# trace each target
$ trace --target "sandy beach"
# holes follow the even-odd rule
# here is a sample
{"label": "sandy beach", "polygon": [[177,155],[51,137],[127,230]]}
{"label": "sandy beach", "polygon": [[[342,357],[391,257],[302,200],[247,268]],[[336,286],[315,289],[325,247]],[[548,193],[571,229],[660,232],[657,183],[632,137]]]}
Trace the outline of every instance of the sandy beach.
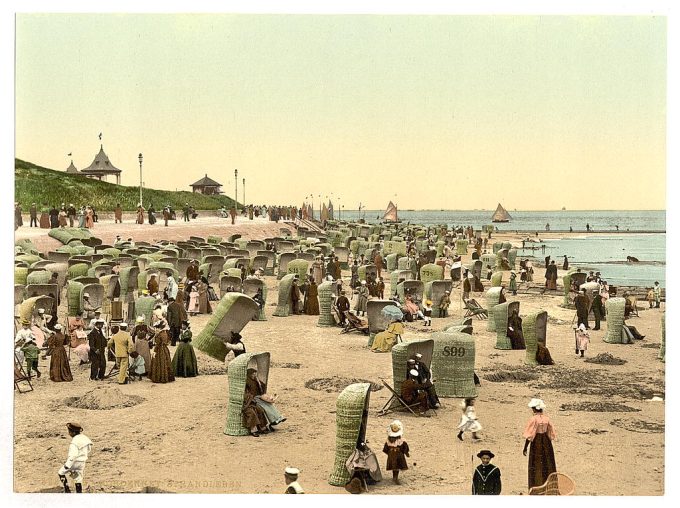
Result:
{"label": "sandy beach", "polygon": [[[65,458],[69,442],[65,423],[76,420],[95,444],[85,471],[85,492],[283,493],[283,468],[293,465],[301,470],[300,482],[308,493],[346,494],[345,490],[327,483],[334,462],[336,398],[342,389],[355,380],[367,380],[379,386],[381,377],[392,382],[391,354],[374,354],[366,347],[367,337],[357,333],[342,334],[340,328],[317,327],[318,316],[272,317],[277,297],[278,280],[268,275],[267,321],[250,322],[242,333],[249,352],[270,351],[272,363],[268,391],[279,395],[277,406],[288,419],[274,433],[256,438],[224,435],[228,396],[226,366],[197,350],[200,376],[157,385],[147,380],[119,386],[112,377],[101,382],[89,381],[89,365],[80,366],[72,354],[73,383],[54,383],[49,380],[49,360],[40,360],[41,379],[34,381],[34,391],[14,395],[14,491],[19,492],[48,492],[61,490],[56,473]],[[494,463],[502,469],[503,495],[527,493],[527,459],[522,456],[522,432],[531,412],[526,404],[533,397],[542,397],[558,434],[554,445],[558,470],[575,479],[577,495],[663,495],[665,402],[650,401],[654,396],[665,399],[665,364],[657,359],[661,336],[662,309],[648,309],[647,302],[638,302],[639,316],[628,319],[646,338],[629,345],[605,344],[606,322],[599,331],[590,331],[591,341],[585,360],[606,353],[625,362],[621,365],[590,363],[575,355],[572,323],[576,311],[562,307],[561,269],[556,293],[525,292],[523,283],[517,296],[507,295],[508,301],[520,300],[520,316],[541,308],[549,312],[547,343],[556,365],[530,368],[524,364],[525,351],[495,350],[496,334],[486,330],[486,321],[475,319],[476,370],[482,382],[475,408],[483,428],[481,442],[457,441],[455,432],[461,413],[458,399],[442,399],[443,406],[429,419],[399,413],[412,452],[399,487],[387,479],[370,489],[372,494],[469,494],[473,469],[479,462],[475,454],[486,447],[495,453]],[[259,239],[279,235],[284,224],[239,219],[232,227],[226,219],[206,218],[187,224],[172,221],[170,227],[98,222],[92,232],[108,244],[118,235],[140,241],[177,240],[197,236],[241,234],[243,238]],[[383,447],[387,426],[395,415],[376,416],[391,394],[384,388],[371,392],[367,439],[387,477]],[[462,317],[461,288],[454,288],[449,318],[434,319],[431,329],[420,322],[407,323],[403,339],[425,338]],[[51,250],[61,245],[43,230],[21,227],[15,238],[30,238],[40,250]],[[95,389],[90,396],[112,409],[87,409],[70,406]],[[493,235],[493,241],[509,241],[518,246],[526,235],[505,233]],[[209,314],[190,318],[195,336],[210,318]],[[543,285],[544,267],[536,261],[533,286]],[[342,276],[348,284],[350,273],[346,269]],[[471,295],[483,303],[481,292]],[[570,235],[552,232],[551,238]],[[470,261],[471,249],[462,261]],[[391,290],[386,276],[386,295]],[[59,311],[66,315],[65,301]]]}

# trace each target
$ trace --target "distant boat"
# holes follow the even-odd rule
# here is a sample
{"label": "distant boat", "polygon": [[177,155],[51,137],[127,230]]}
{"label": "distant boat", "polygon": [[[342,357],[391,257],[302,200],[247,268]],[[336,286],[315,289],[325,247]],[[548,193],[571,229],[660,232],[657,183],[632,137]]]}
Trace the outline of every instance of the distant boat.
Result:
{"label": "distant boat", "polygon": [[566,207],[565,209],[564,205],[561,209],[562,211],[566,211]]}
{"label": "distant boat", "polygon": [[492,222],[501,223],[509,222],[512,218],[508,212],[503,208],[503,206],[499,203],[496,210],[493,215],[491,219]]}
{"label": "distant boat", "polygon": [[391,201],[390,201],[387,207],[385,214],[383,216],[383,220],[386,222],[390,222],[395,223],[400,222],[398,218],[397,209],[396,205]]}

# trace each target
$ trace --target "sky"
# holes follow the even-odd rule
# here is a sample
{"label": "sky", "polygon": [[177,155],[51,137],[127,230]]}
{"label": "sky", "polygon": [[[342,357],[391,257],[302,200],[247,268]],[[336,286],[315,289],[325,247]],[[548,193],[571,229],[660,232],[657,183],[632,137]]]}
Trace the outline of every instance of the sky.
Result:
{"label": "sky", "polygon": [[185,190],[205,174],[223,184],[226,195],[234,196],[234,169],[238,169],[238,194],[241,201],[245,177],[247,202],[283,204],[330,198],[349,209],[384,209],[390,199],[402,209],[494,209],[499,201],[509,210],[596,209],[666,209],[666,19],[662,16],[563,16],[167,14],[57,14],[23,13],[16,16],[15,111],[15,157],[62,171],[73,161],[79,170],[90,164],[102,143],[113,164],[122,169],[122,185],[139,185],[138,153],[144,153],[143,180],[146,187]]}

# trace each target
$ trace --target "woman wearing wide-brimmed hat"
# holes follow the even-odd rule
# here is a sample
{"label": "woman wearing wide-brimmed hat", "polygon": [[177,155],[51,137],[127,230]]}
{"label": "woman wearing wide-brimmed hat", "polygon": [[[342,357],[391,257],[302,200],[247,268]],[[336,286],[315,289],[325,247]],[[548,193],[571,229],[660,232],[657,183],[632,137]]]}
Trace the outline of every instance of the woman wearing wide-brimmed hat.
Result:
{"label": "woman wearing wide-brimmed hat", "polygon": [[398,477],[400,471],[409,469],[405,457],[409,457],[410,450],[408,445],[403,439],[403,424],[398,420],[394,420],[388,428],[388,438],[384,445],[383,452],[387,454],[387,462],[386,469],[393,472],[393,482],[398,485],[400,484]]}
{"label": "woman wearing wide-brimmed hat", "polygon": [[525,439],[523,453],[526,457],[530,443],[528,467],[528,488],[544,484],[550,474],[556,471],[556,466],[554,453],[552,442],[556,436],[554,428],[549,418],[544,414],[545,404],[541,399],[533,398],[528,405],[533,411],[533,415],[527,424],[523,436]]}

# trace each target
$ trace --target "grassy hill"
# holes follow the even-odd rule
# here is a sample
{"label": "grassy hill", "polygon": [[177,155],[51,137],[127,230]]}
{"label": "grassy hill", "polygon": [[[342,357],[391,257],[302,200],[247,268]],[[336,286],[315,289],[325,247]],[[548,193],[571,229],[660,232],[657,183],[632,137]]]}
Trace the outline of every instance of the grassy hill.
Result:
{"label": "grassy hill", "polygon": [[[130,187],[104,182],[78,175],[41,167],[15,158],[15,199],[26,213],[34,201],[40,209],[44,203],[59,206],[63,203],[72,203],[77,207],[90,204],[100,211],[112,211],[119,202],[123,210],[132,211],[136,209],[139,198],[139,187]],[[223,205],[230,209],[233,205],[233,199],[225,195],[215,196],[207,196],[186,191],[169,191],[143,188],[144,207],[152,203],[157,211],[167,204],[180,211],[186,201],[196,209],[207,210],[218,209]]]}

